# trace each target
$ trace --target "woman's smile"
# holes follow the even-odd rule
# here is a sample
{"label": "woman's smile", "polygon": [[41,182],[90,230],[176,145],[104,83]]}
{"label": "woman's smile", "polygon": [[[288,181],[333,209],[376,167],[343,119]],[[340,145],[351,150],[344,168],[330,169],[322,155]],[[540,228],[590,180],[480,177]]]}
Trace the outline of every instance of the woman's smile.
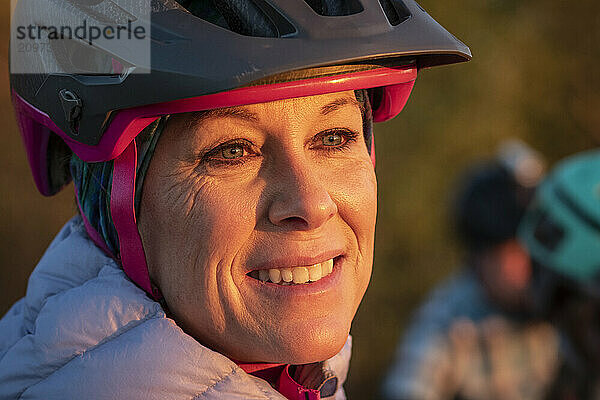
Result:
{"label": "woman's smile", "polygon": [[[319,249],[315,249],[323,240],[313,240],[310,247],[306,246],[301,243],[292,243],[288,245],[270,246],[271,252],[257,252],[257,256],[250,256],[246,267],[247,275],[264,282],[269,281],[275,283],[291,283],[302,284],[310,281],[314,282],[330,274],[333,270],[334,260],[344,255],[344,245],[336,246],[331,245],[336,242],[331,238],[329,246],[324,246]],[[303,251],[302,247],[309,247]],[[323,248],[329,250],[321,250]]]}
{"label": "woman's smile", "polygon": [[251,291],[261,292],[270,299],[278,301],[282,305],[296,301],[295,297],[298,296],[305,300],[307,295],[314,299],[317,296],[330,296],[334,297],[342,282],[342,276],[345,266],[343,266],[345,258],[340,256],[321,263],[308,266],[303,266],[288,268],[261,270],[255,270],[249,273],[244,283],[249,286]]}
{"label": "woman's smile", "polygon": [[284,267],[254,270],[247,275],[262,282],[268,282],[284,286],[289,286],[295,284],[306,284],[316,282],[327,276],[333,272],[334,260],[334,258],[321,262],[304,266]]}

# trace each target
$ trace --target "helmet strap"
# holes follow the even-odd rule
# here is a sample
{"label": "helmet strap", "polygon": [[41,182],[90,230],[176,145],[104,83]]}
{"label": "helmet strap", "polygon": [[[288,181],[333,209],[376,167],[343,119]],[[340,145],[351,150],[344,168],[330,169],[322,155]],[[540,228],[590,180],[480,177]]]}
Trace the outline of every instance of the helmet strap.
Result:
{"label": "helmet strap", "polygon": [[135,283],[157,300],[161,298],[159,290],[151,284],[142,242],[137,226],[134,206],[137,157],[136,142],[135,138],[128,146],[114,161],[114,165],[112,181],[110,206],[112,219],[119,238],[119,242],[121,263],[126,274]]}
{"label": "helmet strap", "polygon": [[375,147],[375,138],[374,132],[371,136],[371,144],[369,154],[370,152],[370,158],[373,166],[375,169],[376,164]]}

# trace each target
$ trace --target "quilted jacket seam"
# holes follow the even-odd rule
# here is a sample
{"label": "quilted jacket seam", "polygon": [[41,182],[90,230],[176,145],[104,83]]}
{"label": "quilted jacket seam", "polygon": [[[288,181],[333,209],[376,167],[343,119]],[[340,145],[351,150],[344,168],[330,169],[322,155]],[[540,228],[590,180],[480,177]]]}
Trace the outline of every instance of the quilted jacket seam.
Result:
{"label": "quilted jacket seam", "polygon": [[[72,290],[81,287],[79,286],[74,286],[57,292],[45,297],[41,303],[39,308],[32,322],[32,330],[24,329],[27,334],[22,336],[21,339],[26,336],[30,335],[35,334],[35,328],[37,319],[49,300],[55,298],[56,296],[64,294]],[[112,266],[108,263],[104,263],[99,269],[97,274],[91,278],[85,281],[84,284],[98,278],[102,269],[107,266]],[[25,318],[26,310],[31,309],[27,304],[26,298],[24,298],[23,310],[20,313],[23,318]],[[0,357],[0,363],[9,352],[8,351]]]}
{"label": "quilted jacket seam", "polygon": [[60,371],[68,365],[74,360],[82,355],[86,353],[90,353],[119,337],[124,334],[129,332],[143,325],[149,321],[157,318],[161,313],[161,311],[155,311],[154,313],[147,316],[140,320],[139,319],[140,323],[136,324],[136,325],[124,330],[116,335],[111,337],[108,340],[102,341],[88,349],[82,351],[75,354],[61,366],[53,371],[48,375],[40,380],[36,383],[26,388],[21,392],[18,395],[17,399],[21,399],[24,394],[29,390],[39,385],[50,378],[55,374]]}
{"label": "quilted jacket seam", "polygon": [[[219,384],[227,380],[232,378],[233,375],[238,374],[242,371],[240,368],[233,367],[225,376],[221,377],[212,384],[200,392],[193,396],[191,400],[201,400],[206,395],[208,391],[215,388]],[[255,387],[260,390],[266,397],[268,399],[272,398],[268,392],[257,386]]]}

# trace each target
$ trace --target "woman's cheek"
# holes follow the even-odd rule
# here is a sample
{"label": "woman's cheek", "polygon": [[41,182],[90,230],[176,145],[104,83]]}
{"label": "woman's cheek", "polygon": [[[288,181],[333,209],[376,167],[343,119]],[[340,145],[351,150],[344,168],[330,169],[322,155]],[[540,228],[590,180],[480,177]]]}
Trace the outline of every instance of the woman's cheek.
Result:
{"label": "woman's cheek", "polygon": [[356,234],[358,239],[367,239],[372,241],[375,230],[375,224],[377,212],[377,183],[375,174],[372,163],[362,161],[355,164],[351,170],[341,173],[342,177],[336,190],[339,201],[338,207],[341,217],[352,227]]}
{"label": "woman's cheek", "polygon": [[372,269],[375,226],[377,211],[377,184],[374,169],[369,159],[362,159],[353,164],[352,169],[338,175],[343,176],[337,183],[335,190],[340,217],[349,228],[350,241],[356,244],[356,250],[354,268],[355,293],[354,310],[355,313],[369,283]]}
{"label": "woman's cheek", "polygon": [[255,189],[251,185],[211,182],[202,187],[194,196],[193,210],[190,221],[191,228],[206,232],[211,239],[219,242],[223,242],[222,238],[227,237],[232,239],[234,243],[246,236],[253,230],[256,223],[256,205],[258,196]]}

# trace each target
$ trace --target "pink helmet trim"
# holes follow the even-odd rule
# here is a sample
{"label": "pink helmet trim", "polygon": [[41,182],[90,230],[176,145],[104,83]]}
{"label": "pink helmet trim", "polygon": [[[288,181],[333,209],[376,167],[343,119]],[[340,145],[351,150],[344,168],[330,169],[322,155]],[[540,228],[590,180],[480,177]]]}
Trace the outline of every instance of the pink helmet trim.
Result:
{"label": "pink helmet trim", "polygon": [[414,86],[415,80],[413,80],[405,83],[388,86],[383,92],[381,101],[377,109],[373,114],[373,118],[374,122],[383,122],[393,118],[401,112],[408,100]]}
{"label": "pink helmet trim", "polygon": [[48,196],[53,194],[49,184],[46,158],[49,139],[53,127],[59,129],[47,115],[32,106],[26,102],[14,91],[12,92],[16,118],[25,148],[27,157],[32,171],[33,178],[37,188],[43,195]]}

